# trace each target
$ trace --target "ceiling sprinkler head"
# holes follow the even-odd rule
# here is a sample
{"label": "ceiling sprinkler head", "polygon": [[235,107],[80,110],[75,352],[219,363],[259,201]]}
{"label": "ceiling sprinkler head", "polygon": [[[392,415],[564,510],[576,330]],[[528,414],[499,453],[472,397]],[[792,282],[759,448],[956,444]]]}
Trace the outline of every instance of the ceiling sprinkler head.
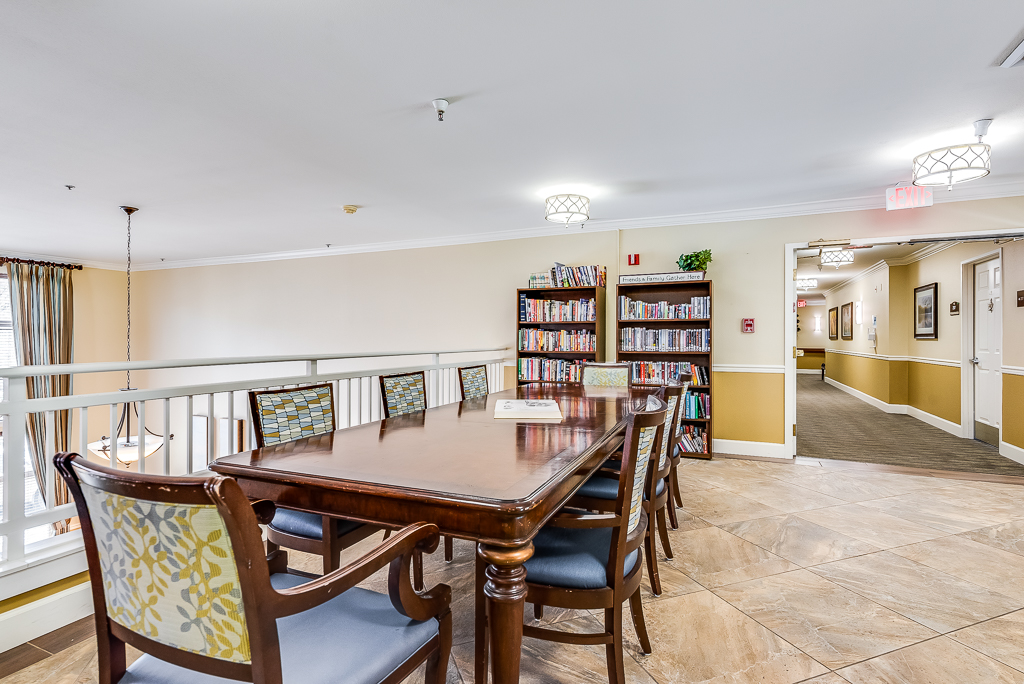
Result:
{"label": "ceiling sprinkler head", "polygon": [[432,103],[437,113],[438,121],[443,121],[443,117],[444,113],[449,105],[448,100],[444,99],[434,99]]}

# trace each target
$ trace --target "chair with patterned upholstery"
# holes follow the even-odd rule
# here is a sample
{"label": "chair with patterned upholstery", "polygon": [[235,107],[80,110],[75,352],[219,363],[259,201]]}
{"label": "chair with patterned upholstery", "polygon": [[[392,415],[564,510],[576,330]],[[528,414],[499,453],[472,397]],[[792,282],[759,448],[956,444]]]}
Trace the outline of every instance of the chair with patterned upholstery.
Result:
{"label": "chair with patterned upholstery", "polygon": [[[682,438],[683,428],[683,423],[685,415],[681,398],[680,407],[676,416],[670,448],[670,474],[671,498],[674,502],[669,509],[672,514],[671,519],[673,529],[678,529],[678,522],[675,517],[675,508],[683,506],[681,491],[678,478],[678,468],[682,459],[682,451],[678,445]],[[683,385],[682,393],[684,397],[690,384],[686,381]]]}
{"label": "chair with patterned upholstery", "polygon": [[587,386],[620,387],[629,386],[629,363],[584,363],[582,369],[581,384]]}
{"label": "chair with patterned upholstery", "polygon": [[[387,375],[379,375],[381,396],[385,418],[426,410],[427,406],[425,387],[425,371]],[[444,536],[444,557],[446,562],[451,562],[454,558],[454,547],[452,537]]]}
{"label": "chair with patterned upholstery", "polygon": [[488,392],[487,370],[485,365],[474,366],[459,368],[459,382],[463,400],[486,396]]}
{"label": "chair with patterned upholstery", "polygon": [[623,602],[628,600],[641,649],[646,655],[652,651],[644,619],[640,590],[643,564],[642,549],[648,522],[647,504],[643,499],[649,461],[661,439],[668,410],[665,402],[652,395],[647,401],[646,409],[629,415],[626,422],[623,465],[617,484],[616,499],[609,512],[595,514],[573,507],[573,502],[553,517],[533,540],[534,554],[524,563],[528,592],[525,600],[537,606],[552,606],[570,609],[589,610],[604,609],[604,632],[583,634],[531,625],[524,625],[524,636],[572,644],[605,644],[610,684],[624,684],[623,620]]}
{"label": "chair with patterned upholstery", "polygon": [[[660,441],[654,453],[657,462],[650,465],[646,485],[645,498],[649,506],[650,521],[645,538],[645,551],[652,591],[655,596],[662,594],[655,537],[660,537],[665,556],[669,561],[674,557],[670,543],[666,513],[673,522],[677,519],[674,507],[670,505],[671,499],[670,485],[671,461],[669,455],[672,444],[672,428],[675,422],[683,386],[674,382],[657,389],[656,395],[666,402],[668,408],[665,427]],[[620,453],[607,461],[604,467],[577,490],[573,504],[592,510],[601,511],[610,511],[618,493],[617,482],[621,468]],[[679,524],[673,523],[674,530]]]}
{"label": "chair with patterned upholstery", "polygon": [[[282,572],[284,551],[265,556],[258,524],[273,516],[274,505],[264,500],[251,505],[234,479],[223,477],[170,477],[124,472],[96,465],[73,453],[56,454],[54,464],[72,493],[81,524],[92,589],[100,684],[227,684],[237,680],[265,684],[327,684],[341,680],[358,684],[398,683],[426,661],[427,684],[445,683],[452,638],[451,588],[441,584],[422,594],[413,591],[409,574],[413,553],[437,548],[438,528],[422,522],[405,528],[355,562],[314,580]],[[389,596],[360,588],[356,585],[390,564]],[[128,666],[126,644],[145,653]]]}
{"label": "chair with patterned upholstery", "polygon": [[[282,390],[250,391],[249,396],[256,446],[260,448],[335,431],[333,388],[329,383]],[[268,553],[282,547],[322,556],[325,575],[339,567],[341,554],[344,549],[380,531],[380,527],[338,518],[279,507],[274,518],[267,527]]]}

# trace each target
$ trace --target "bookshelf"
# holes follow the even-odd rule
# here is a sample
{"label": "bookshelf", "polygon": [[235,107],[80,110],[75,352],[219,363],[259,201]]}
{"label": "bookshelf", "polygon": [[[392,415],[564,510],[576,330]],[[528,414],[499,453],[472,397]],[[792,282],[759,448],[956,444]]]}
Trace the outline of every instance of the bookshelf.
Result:
{"label": "bookshelf", "polygon": [[[605,358],[605,310],[606,288],[602,286],[584,287],[530,288],[517,290],[517,373],[518,384],[537,382],[573,382],[577,380],[539,379],[536,373],[530,375],[526,373],[547,362],[564,362],[560,364],[549,363],[548,367],[560,365],[567,370],[572,363],[603,362]],[[574,310],[570,307],[582,301],[587,302],[593,300],[592,309],[582,316],[578,307]],[[540,314],[539,318],[555,318],[564,320],[530,320],[530,311]],[[550,348],[560,343],[572,349],[555,351]],[[543,377],[551,377],[550,371]],[[582,318],[593,320],[577,320]]]}
{"label": "bookshelf", "polygon": [[[711,443],[713,413],[710,409],[713,388],[712,367],[713,349],[711,328],[712,296],[712,281],[705,280],[680,282],[624,284],[617,285],[615,305],[616,331],[616,361],[631,363],[631,381],[635,384],[663,384],[666,378],[678,375],[683,382],[692,375],[687,394],[692,395],[691,404],[701,404],[694,417],[683,417],[683,427],[703,436],[707,444],[707,453],[682,452],[683,456],[709,459],[713,456]],[[686,371],[682,364],[699,367],[705,371],[695,374]],[[627,298],[631,305],[628,311],[623,311],[623,298]],[[666,364],[681,364],[674,367]],[[669,316],[688,316],[683,318]]]}

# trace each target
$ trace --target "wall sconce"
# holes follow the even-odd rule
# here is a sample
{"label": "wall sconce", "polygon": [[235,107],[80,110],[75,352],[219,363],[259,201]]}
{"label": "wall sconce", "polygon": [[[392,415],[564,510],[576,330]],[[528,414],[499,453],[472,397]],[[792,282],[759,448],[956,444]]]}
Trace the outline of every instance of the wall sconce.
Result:
{"label": "wall sconce", "polygon": [[814,316],[814,323],[813,332],[817,333],[821,333],[821,316],[822,315],[818,314]]}
{"label": "wall sconce", "polygon": [[858,326],[862,324],[862,301],[858,301],[854,303],[854,310],[855,322]]}

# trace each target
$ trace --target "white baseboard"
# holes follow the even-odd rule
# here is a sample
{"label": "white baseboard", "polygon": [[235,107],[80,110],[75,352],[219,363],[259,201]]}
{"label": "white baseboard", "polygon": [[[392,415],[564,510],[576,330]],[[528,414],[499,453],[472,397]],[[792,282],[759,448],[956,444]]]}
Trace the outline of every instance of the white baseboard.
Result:
{"label": "white baseboard", "polygon": [[1004,441],[1000,441],[999,448],[999,454],[1010,459],[1022,464],[1024,464],[1024,448],[1018,447]]}
{"label": "white baseboard", "polygon": [[89,615],[93,614],[93,604],[90,581],[80,584],[28,604],[0,614],[0,652],[4,652]]}
{"label": "white baseboard", "polygon": [[964,437],[961,425],[941,418],[912,406],[908,406],[906,411],[907,415],[914,417],[928,424],[943,430],[957,437]]}
{"label": "white baseboard", "polygon": [[857,398],[866,403],[887,413],[894,414],[908,414],[908,405],[896,405],[887,403],[861,391],[845,385],[831,378],[826,377],[825,382]]}
{"label": "white baseboard", "polygon": [[893,414],[908,415],[949,433],[957,437],[964,437],[961,425],[941,418],[912,406],[906,405],[889,404],[872,396],[836,381],[828,377],[825,382],[887,413]]}
{"label": "white baseboard", "polygon": [[820,369],[796,369],[797,374],[807,374],[820,375],[821,371]]}
{"label": "white baseboard", "polygon": [[791,459],[793,455],[785,443],[771,443],[747,441],[720,439],[715,438],[713,442],[713,448],[715,452],[734,455],[767,457],[785,459]]}

